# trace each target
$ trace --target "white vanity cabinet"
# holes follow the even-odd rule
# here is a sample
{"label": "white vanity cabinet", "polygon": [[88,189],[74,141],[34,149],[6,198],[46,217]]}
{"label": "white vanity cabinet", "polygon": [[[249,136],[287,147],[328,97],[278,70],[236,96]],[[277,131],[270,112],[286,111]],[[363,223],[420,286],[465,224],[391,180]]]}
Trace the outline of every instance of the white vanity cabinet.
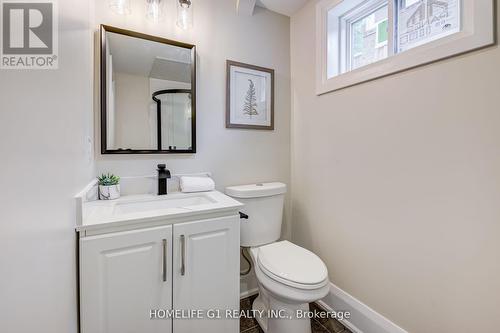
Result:
{"label": "white vanity cabinet", "polygon": [[172,322],[168,320],[150,320],[150,309],[172,309],[172,226],[156,227],[80,238],[80,290],[81,312],[81,333],[131,333],[144,332],[167,333],[172,332]]}
{"label": "white vanity cabinet", "polygon": [[[224,318],[226,309],[233,310],[239,310],[239,251],[240,237],[239,216],[179,224],[174,226],[174,256],[173,260],[174,274],[173,302],[176,309],[220,310],[220,315]],[[231,332],[239,332],[239,321],[228,319],[212,319],[206,318],[202,320],[173,320],[173,331],[177,333],[206,332],[214,333]]]}
{"label": "white vanity cabinet", "polygon": [[[238,320],[225,318],[225,310],[239,310],[239,215],[230,215],[153,227],[136,227],[132,230],[107,232],[100,234],[93,232],[91,236],[80,235],[80,289],[81,333],[190,333],[200,331],[211,333],[237,333],[239,329]],[[151,319],[151,310],[220,310],[221,319]]]}

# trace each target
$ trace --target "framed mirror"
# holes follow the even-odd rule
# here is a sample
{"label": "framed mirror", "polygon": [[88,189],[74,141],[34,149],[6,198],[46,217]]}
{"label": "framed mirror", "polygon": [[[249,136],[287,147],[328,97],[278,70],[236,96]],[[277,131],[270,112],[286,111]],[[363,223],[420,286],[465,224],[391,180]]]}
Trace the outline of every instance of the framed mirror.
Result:
{"label": "framed mirror", "polygon": [[108,26],[101,25],[101,71],[100,75],[101,91],[101,154],[190,154],[196,152],[196,49],[193,45]]}

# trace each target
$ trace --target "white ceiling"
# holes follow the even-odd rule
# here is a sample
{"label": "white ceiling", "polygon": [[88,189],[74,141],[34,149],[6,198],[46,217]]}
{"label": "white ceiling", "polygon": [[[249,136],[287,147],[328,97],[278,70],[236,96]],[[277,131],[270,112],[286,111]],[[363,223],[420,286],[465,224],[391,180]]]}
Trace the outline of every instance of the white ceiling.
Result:
{"label": "white ceiling", "polygon": [[154,71],[158,71],[158,65],[170,63],[170,65],[177,63],[180,64],[176,67],[185,67],[187,66],[179,66],[183,64],[191,65],[191,50],[175,46],[155,42],[127,36],[115,33],[107,32],[106,34],[110,51],[113,57],[113,69],[118,72],[126,73],[146,77],[152,77],[161,78],[156,76],[161,74],[157,73],[150,74],[155,65]]}
{"label": "white ceiling", "polygon": [[279,13],[285,15],[290,16],[302,7],[308,0],[257,0],[257,5]]}

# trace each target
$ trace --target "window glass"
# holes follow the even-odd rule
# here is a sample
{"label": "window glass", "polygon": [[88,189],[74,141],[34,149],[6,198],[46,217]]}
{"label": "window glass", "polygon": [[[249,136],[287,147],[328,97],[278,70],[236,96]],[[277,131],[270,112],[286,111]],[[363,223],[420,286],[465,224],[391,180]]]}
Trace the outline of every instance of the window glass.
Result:
{"label": "window glass", "polygon": [[344,0],[327,11],[327,79],[369,65],[397,54],[455,33],[460,32],[462,0]]}
{"label": "window glass", "polygon": [[456,32],[460,31],[460,0],[400,0],[400,4],[398,7],[397,27],[398,35],[397,33],[398,53],[412,48],[435,40]]}
{"label": "window glass", "polygon": [[404,7],[408,7],[413,5],[414,4],[419,2],[422,0],[401,0]]}
{"label": "window glass", "polygon": [[388,6],[386,5],[377,9],[354,21],[350,25],[351,36],[350,37],[351,42],[350,51],[350,70],[355,69],[367,65],[385,58],[388,56]]}

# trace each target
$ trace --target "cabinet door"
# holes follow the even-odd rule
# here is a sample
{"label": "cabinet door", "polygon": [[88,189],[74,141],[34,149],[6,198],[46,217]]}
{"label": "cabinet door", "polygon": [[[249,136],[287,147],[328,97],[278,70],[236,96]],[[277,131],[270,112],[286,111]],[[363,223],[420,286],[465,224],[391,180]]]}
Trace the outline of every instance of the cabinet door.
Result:
{"label": "cabinet door", "polygon": [[221,319],[196,319],[192,320],[180,319],[174,319],[173,328],[175,333],[191,333],[195,332],[214,333],[239,333],[239,320],[225,318],[225,310],[239,310],[239,216],[227,217],[174,225],[173,272],[174,276],[173,307],[178,310],[220,310]]}
{"label": "cabinet door", "polygon": [[82,333],[168,333],[172,331],[172,324],[171,320],[160,319],[150,320],[151,310],[160,309],[166,310],[171,309],[172,291],[172,226],[162,227],[101,235],[82,238],[80,242],[80,265],[81,329]]}

